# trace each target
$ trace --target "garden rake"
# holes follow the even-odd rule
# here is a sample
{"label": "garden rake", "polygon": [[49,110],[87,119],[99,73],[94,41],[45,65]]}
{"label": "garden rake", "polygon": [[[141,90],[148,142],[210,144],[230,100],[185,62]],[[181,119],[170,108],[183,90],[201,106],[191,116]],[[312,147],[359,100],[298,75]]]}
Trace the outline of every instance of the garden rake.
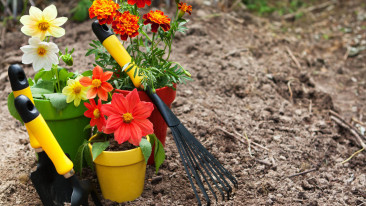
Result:
{"label": "garden rake", "polygon": [[[218,200],[216,193],[218,191],[221,195],[223,201],[226,196],[228,200],[232,191],[231,182],[237,189],[238,185],[236,178],[231,175],[229,171],[222,166],[218,161],[183,125],[180,121],[169,108],[160,98],[159,96],[150,89],[146,87],[147,94],[158,109],[167,124],[171,130],[186,172],[196,197],[199,205],[202,205],[200,195],[201,197],[203,194],[208,206],[211,202],[209,196],[210,192],[215,199]],[[92,25],[93,31],[99,40],[107,50],[123,69],[126,64],[131,63],[131,58],[117,38],[109,28],[105,25],[100,25],[98,21],[94,21]],[[127,73],[137,88],[141,88],[141,80],[143,77],[134,74],[139,74],[138,69],[135,65],[130,65],[124,70],[128,69]],[[197,186],[201,192],[201,196],[197,188]]]}

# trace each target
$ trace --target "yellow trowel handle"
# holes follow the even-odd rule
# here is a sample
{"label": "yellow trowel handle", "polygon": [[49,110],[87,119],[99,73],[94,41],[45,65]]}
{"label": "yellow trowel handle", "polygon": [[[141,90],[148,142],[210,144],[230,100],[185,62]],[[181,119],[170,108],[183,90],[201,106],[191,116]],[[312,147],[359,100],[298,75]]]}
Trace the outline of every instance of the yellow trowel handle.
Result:
{"label": "yellow trowel handle", "polygon": [[[20,95],[24,95],[28,97],[32,102],[34,105],[34,103],[31,91],[29,86],[28,81],[22,68],[22,67],[17,64],[14,64],[10,66],[8,70],[8,74],[12,89],[13,90],[14,98],[18,97]],[[29,135],[29,138],[31,147],[37,150],[41,149],[41,145],[30,131],[28,127],[26,126],[27,131]]]}
{"label": "yellow trowel handle", "polygon": [[[100,25],[98,21],[94,21],[96,22],[93,22],[92,27],[94,34],[95,34],[106,49],[122,68],[126,65],[126,64],[131,63],[131,57],[118,39],[106,25]],[[141,82],[143,78],[143,76],[139,76],[139,68],[135,65],[131,64],[125,68],[125,71],[129,71],[127,73],[131,79],[135,87],[140,88],[141,86]],[[134,76],[134,75],[136,71],[136,76]]]}
{"label": "yellow trowel handle", "polygon": [[64,175],[68,173],[73,170],[73,164],[69,158],[65,154],[52,133],[47,124],[30,99],[23,95],[19,95],[14,101],[15,106],[19,114],[27,127],[36,138],[41,145],[43,149],[46,153],[53,163],[59,175]]}

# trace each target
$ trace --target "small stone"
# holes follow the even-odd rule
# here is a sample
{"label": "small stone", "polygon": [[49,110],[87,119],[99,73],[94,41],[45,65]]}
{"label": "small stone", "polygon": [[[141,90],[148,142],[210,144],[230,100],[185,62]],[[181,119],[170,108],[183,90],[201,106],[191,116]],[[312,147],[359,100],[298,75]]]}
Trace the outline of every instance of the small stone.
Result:
{"label": "small stone", "polygon": [[272,88],[270,84],[266,84],[262,86],[262,90],[265,92],[271,92],[272,90]]}
{"label": "small stone", "polygon": [[159,194],[159,193],[163,194],[164,192],[164,187],[166,187],[160,184],[156,185],[153,189],[153,194]]}
{"label": "small stone", "polygon": [[281,137],[281,135],[274,135],[273,138],[275,141],[280,141]]}
{"label": "small stone", "polygon": [[310,190],[314,188],[314,186],[310,184],[309,183],[309,182],[305,180],[303,181],[302,181],[301,185],[304,190]]}
{"label": "small stone", "polygon": [[302,112],[301,109],[297,109],[296,111],[295,109],[295,114],[299,116],[303,113]]}
{"label": "small stone", "polygon": [[274,133],[275,132],[271,129],[269,129],[265,132],[269,135],[273,135]]}
{"label": "small stone", "polygon": [[190,194],[186,194],[186,199],[189,200],[190,199],[194,199],[195,197],[193,193],[188,193]]}
{"label": "small stone", "polygon": [[286,160],[286,157],[285,157],[281,155],[281,156],[278,157],[282,160]]}
{"label": "small stone", "polygon": [[28,174],[23,174],[25,173],[19,175],[19,181],[24,184],[28,182],[29,178]]}
{"label": "small stone", "polygon": [[308,198],[305,193],[306,192],[299,192],[298,194],[298,198],[301,199],[308,199]]}
{"label": "small stone", "polygon": [[29,142],[29,140],[27,139],[19,139],[19,143],[23,145],[27,145]]}
{"label": "small stone", "polygon": [[358,108],[355,106],[352,107],[352,112],[357,112]]}
{"label": "small stone", "polygon": [[177,164],[173,162],[172,162],[168,164],[168,167],[170,171],[174,171],[178,168],[178,164]]}
{"label": "small stone", "polygon": [[193,94],[194,93],[190,90],[185,90],[185,93],[189,95]]}
{"label": "small stone", "polygon": [[162,179],[162,176],[155,176],[157,177],[153,177],[151,181],[151,184],[156,184],[162,181],[163,177]]}
{"label": "small stone", "polygon": [[191,111],[191,109],[189,105],[184,105],[183,108],[183,112],[185,113],[189,113],[187,112]]}

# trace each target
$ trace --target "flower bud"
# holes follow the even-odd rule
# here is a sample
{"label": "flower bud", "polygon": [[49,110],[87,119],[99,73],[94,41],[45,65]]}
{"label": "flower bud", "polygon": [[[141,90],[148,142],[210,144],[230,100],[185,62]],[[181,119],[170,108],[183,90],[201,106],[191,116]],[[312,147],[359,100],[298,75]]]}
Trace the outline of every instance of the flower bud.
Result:
{"label": "flower bud", "polygon": [[191,74],[186,70],[184,70],[185,75],[189,77],[191,77]]}
{"label": "flower bud", "polygon": [[185,12],[183,10],[179,10],[178,17],[178,19],[182,18],[184,16]]}
{"label": "flower bud", "polygon": [[71,54],[66,54],[61,56],[62,60],[67,64],[65,65],[72,66],[73,64],[73,56],[72,58]]}

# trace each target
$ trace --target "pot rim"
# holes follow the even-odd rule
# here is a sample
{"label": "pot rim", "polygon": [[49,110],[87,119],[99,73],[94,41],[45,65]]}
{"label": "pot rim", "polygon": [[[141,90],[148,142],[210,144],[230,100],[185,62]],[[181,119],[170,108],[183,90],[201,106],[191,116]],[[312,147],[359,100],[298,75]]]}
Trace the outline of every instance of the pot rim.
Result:
{"label": "pot rim", "polygon": [[[138,163],[145,160],[140,147],[138,147],[133,149],[122,151],[103,151],[94,161],[95,164],[106,166],[126,166]],[[88,143],[88,146],[91,152],[92,148],[92,144]],[[89,141],[93,139],[97,136],[97,134],[92,136],[89,140]],[[147,135],[147,139],[149,142],[149,138]]]}
{"label": "pot rim", "polygon": [[37,109],[42,115],[45,120],[60,120],[71,119],[75,118],[84,117],[84,112],[88,109],[84,106],[83,102],[86,102],[84,101],[83,100],[77,108],[73,103],[68,103],[68,104],[65,108],[60,111],[57,111],[52,105],[49,99],[40,99],[34,98],[34,103]]}

